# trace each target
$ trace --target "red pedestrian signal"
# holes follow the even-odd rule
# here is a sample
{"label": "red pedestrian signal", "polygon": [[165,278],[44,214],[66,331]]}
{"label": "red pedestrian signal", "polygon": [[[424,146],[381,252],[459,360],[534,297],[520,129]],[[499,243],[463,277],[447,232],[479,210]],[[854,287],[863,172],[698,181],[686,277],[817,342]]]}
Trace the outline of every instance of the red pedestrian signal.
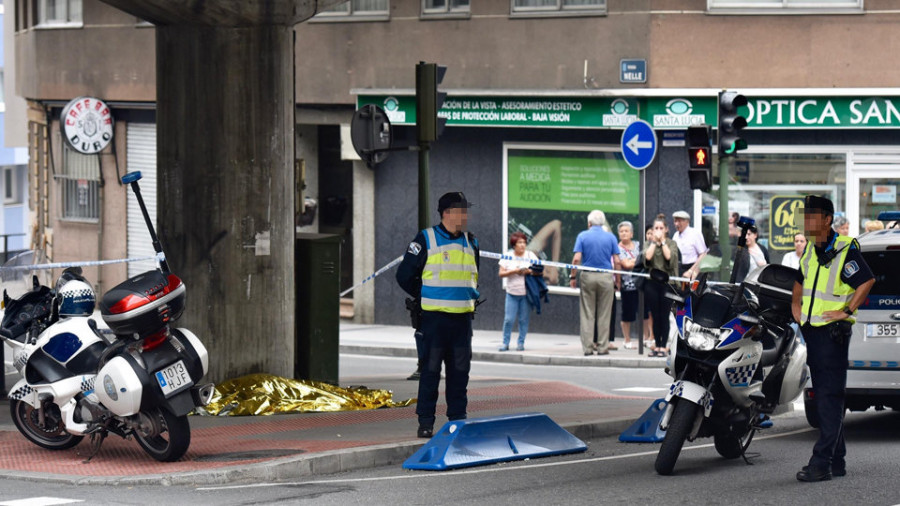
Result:
{"label": "red pedestrian signal", "polygon": [[690,168],[710,168],[710,148],[706,147],[693,147],[689,148],[690,164]]}

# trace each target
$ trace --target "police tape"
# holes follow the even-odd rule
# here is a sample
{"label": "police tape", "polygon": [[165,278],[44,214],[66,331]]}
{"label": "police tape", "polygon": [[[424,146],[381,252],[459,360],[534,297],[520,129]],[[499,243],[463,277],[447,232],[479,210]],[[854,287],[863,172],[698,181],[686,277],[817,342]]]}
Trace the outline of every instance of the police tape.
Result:
{"label": "police tape", "polygon": [[0,272],[22,271],[43,270],[74,267],[87,267],[100,266],[121,263],[126,263],[153,260],[157,260],[157,256],[150,256],[146,257],[141,257],[122,259],[92,261],[70,262],[66,262],[42,264],[6,266],[0,267]]}
{"label": "police tape", "polygon": [[379,275],[390,269],[401,262],[403,258],[402,254],[366,278],[361,282],[354,286],[340,293],[341,298],[342,297],[354,290],[362,286],[366,283],[370,281]]}
{"label": "police tape", "polygon": [[[575,270],[604,273],[627,275],[638,277],[650,278],[650,273],[637,273],[632,271],[598,268],[552,261],[536,259],[524,259],[510,255],[506,255],[492,252],[480,251],[481,257],[499,260],[511,260],[523,262],[528,262],[534,265],[539,265],[547,267],[551,267],[564,268],[570,271]],[[401,262],[404,256],[400,256],[385,265],[359,283],[351,287],[340,293],[341,298],[342,297],[377,277]],[[693,282],[693,279],[682,277],[670,277],[668,281],[685,282]],[[709,285],[718,285],[731,284],[726,282],[710,281]]]}

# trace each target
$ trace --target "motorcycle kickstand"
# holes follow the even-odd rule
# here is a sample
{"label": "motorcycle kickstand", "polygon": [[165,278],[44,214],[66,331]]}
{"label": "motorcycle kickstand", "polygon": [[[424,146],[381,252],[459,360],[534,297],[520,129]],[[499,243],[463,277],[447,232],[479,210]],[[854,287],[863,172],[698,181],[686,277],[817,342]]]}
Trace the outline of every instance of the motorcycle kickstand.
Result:
{"label": "motorcycle kickstand", "polygon": [[[746,448],[742,446],[741,455],[742,459],[744,460],[745,464],[751,466],[755,464],[751,462],[746,454]],[[754,456],[759,456],[760,454],[759,453],[755,453],[751,455]],[[755,433],[755,431],[757,429],[753,429]]]}
{"label": "motorcycle kickstand", "polygon": [[106,431],[99,431],[91,434],[90,447],[91,450],[89,455],[87,457],[83,462],[83,464],[88,464],[92,459],[99,451],[102,444],[108,434]]}

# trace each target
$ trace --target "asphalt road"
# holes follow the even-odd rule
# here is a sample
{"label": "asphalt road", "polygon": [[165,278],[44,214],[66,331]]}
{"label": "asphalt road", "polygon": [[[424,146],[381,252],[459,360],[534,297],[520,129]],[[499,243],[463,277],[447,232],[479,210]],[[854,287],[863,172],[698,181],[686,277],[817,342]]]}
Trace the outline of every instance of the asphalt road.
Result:
{"label": "asphalt road", "polygon": [[[339,505],[500,504],[530,505],[631,504],[828,505],[832,504],[881,505],[900,504],[900,487],[897,483],[897,471],[900,467],[900,412],[854,413],[847,416],[848,476],[828,482],[811,484],[797,482],[794,475],[808,458],[817,433],[807,426],[802,411],[776,417],[775,427],[759,435],[750,447],[752,467],[740,459],[724,461],[715,451],[709,438],[687,444],[671,477],[656,476],[653,467],[658,444],[620,444],[614,437],[587,441],[589,448],[586,453],[440,472],[406,471],[396,465],[293,482],[206,487],[77,487],[54,484],[21,483],[0,478],[0,504],[199,504],[222,505],[291,504]],[[658,371],[571,368],[478,363],[473,374],[526,378],[552,378],[609,393],[624,388],[661,388],[667,378]],[[365,381],[385,375],[409,374],[412,360],[342,356],[342,378]]]}

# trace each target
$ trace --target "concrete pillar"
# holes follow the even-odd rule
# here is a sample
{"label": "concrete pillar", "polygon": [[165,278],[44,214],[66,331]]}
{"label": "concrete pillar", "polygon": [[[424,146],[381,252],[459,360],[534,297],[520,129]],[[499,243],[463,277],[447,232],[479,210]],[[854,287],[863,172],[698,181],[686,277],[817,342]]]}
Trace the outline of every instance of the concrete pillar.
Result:
{"label": "concrete pillar", "polygon": [[[374,250],[375,240],[374,171],[367,168],[363,161],[353,161],[353,243],[356,250],[353,259],[353,277],[354,283],[358,283],[373,273],[380,266],[376,266],[374,262],[375,257]],[[353,292],[354,306],[354,323],[374,324],[374,280],[360,287]]]}
{"label": "concrete pillar", "polygon": [[289,376],[293,374],[295,339],[294,246],[294,94],[293,27],[265,24],[244,27],[167,25],[157,26],[158,218],[160,237],[167,252],[170,266],[187,284],[187,305],[180,324],[196,331],[211,352],[209,380],[218,382],[239,375],[258,372]]}

